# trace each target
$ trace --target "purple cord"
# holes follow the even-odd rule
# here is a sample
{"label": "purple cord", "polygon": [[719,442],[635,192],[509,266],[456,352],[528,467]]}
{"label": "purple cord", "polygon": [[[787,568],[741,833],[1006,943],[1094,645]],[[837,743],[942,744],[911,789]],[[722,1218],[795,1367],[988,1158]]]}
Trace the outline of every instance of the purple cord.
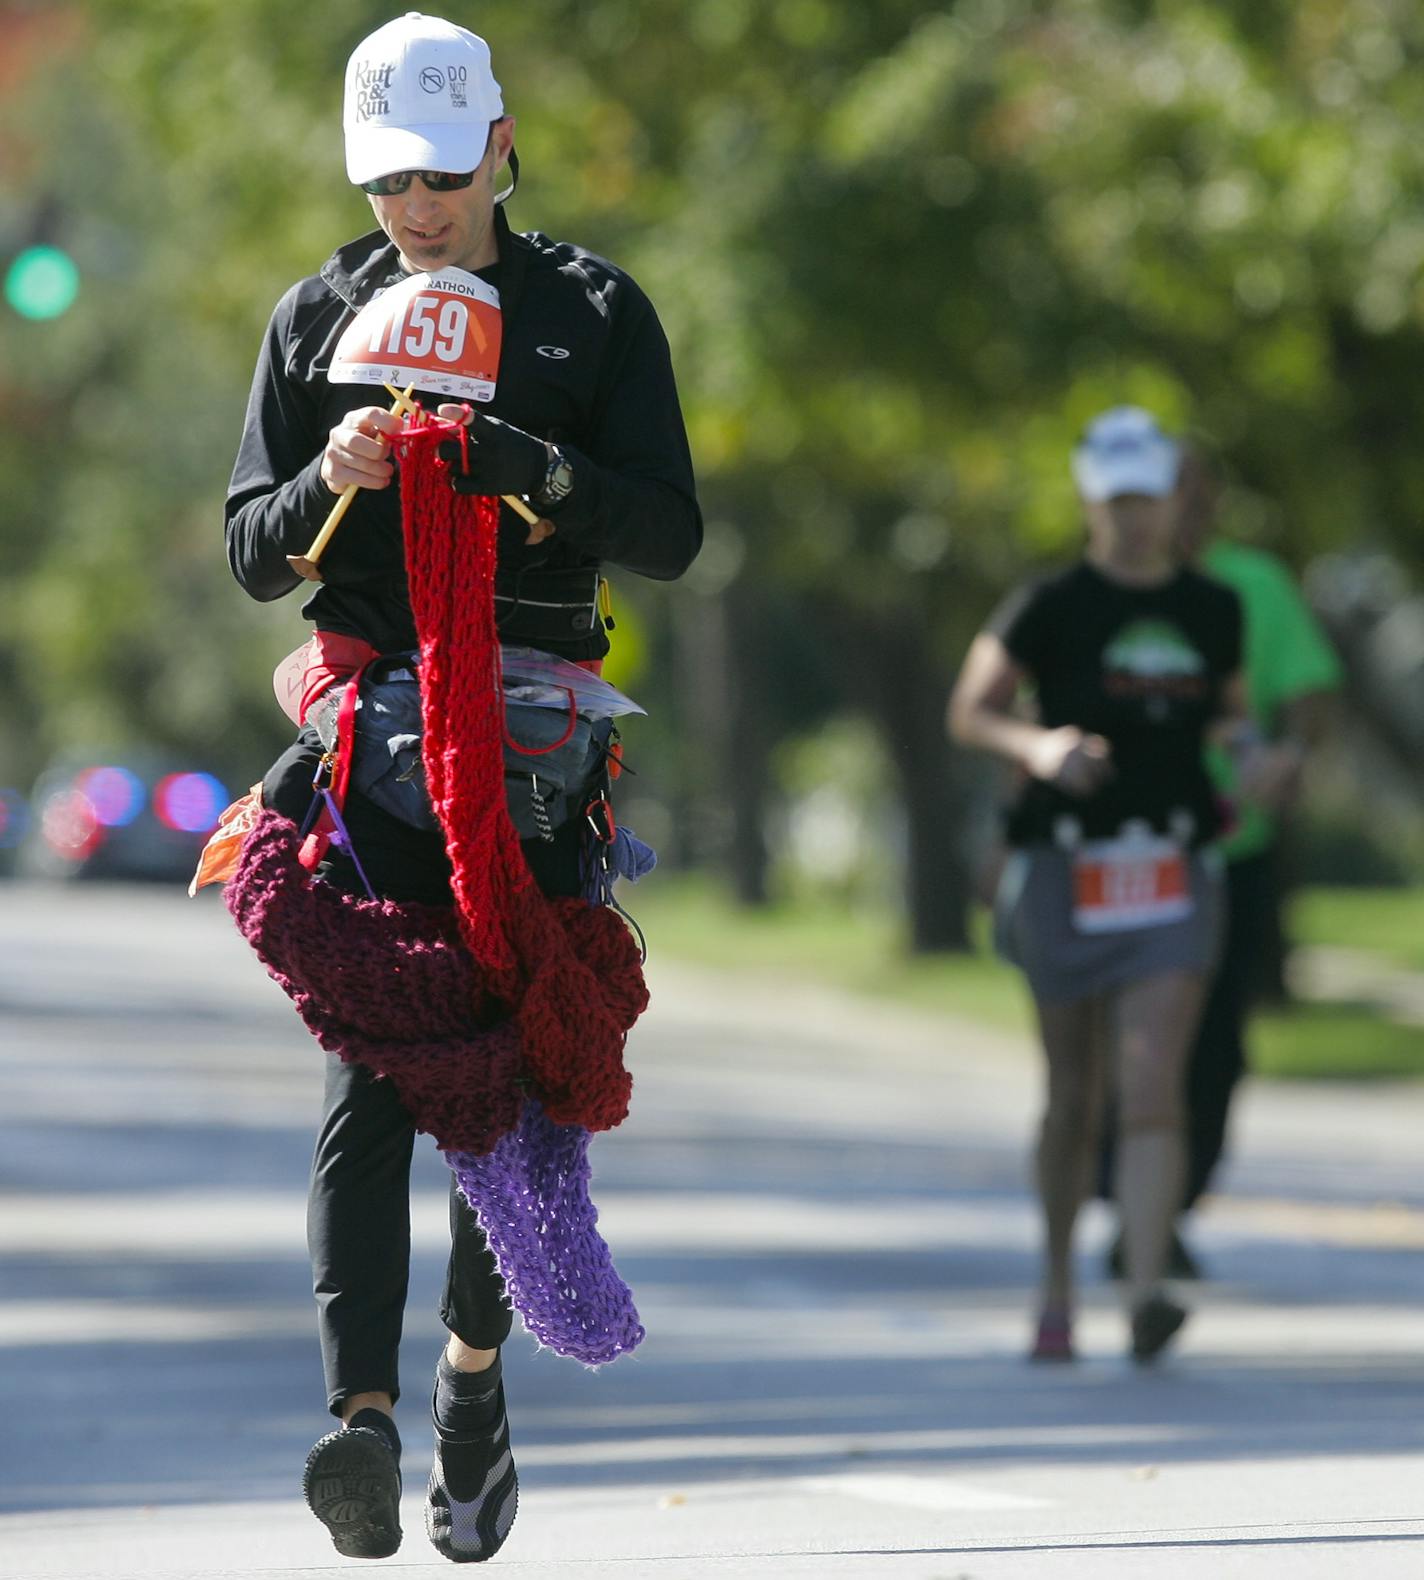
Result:
{"label": "purple cord", "polygon": [[317,792],[323,799],[335,827],[331,839],[331,844],[346,853],[352,861],[370,899],[377,900],[377,895],[365,872],[330,788],[322,788]]}

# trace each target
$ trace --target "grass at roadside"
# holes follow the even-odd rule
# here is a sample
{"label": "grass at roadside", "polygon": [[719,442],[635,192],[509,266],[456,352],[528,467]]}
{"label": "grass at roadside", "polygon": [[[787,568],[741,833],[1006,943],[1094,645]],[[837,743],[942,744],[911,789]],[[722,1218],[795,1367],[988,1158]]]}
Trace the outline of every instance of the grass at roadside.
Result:
{"label": "grass at roadside", "polygon": [[737,907],[717,884],[701,876],[656,876],[635,887],[621,887],[620,898],[647,933],[651,952],[721,967],[806,980],[862,994],[892,998],[916,1008],[959,1015],[1003,1028],[1029,1030],[1032,1012],[1018,974],[991,954],[984,936],[974,954],[913,959],[904,953],[901,926],[887,911],[805,903],[780,903],[759,911]]}
{"label": "grass at roadside", "polygon": [[[834,904],[783,903],[755,911],[736,907],[717,883],[700,876],[658,875],[635,888],[624,886],[620,896],[648,934],[652,953],[721,967],[819,983],[858,994],[891,998],[917,1009],[961,1016],[1007,1030],[1031,1031],[1033,1014],[1018,974],[990,953],[985,914],[975,916],[976,951],[964,956],[907,957],[900,923],[885,910],[853,909]],[[1250,1031],[1253,1069],[1268,1077],[1358,1079],[1424,1075],[1424,1028],[1396,1024],[1367,1003],[1310,1002],[1258,1014]],[[1311,890],[1296,897],[1292,922],[1299,942],[1365,949],[1405,966],[1424,964],[1424,903],[1407,891]]]}
{"label": "grass at roadside", "polygon": [[1317,888],[1302,890],[1290,898],[1290,931],[1295,942],[1363,950],[1409,969],[1424,971],[1424,889],[1361,889]]}
{"label": "grass at roadside", "polygon": [[1288,1079],[1380,1079],[1424,1076],[1424,1027],[1400,1024],[1385,1017],[1373,1005],[1350,1002],[1315,1001],[1296,1004],[1285,1010],[1266,1009],[1254,1016],[1248,1036],[1252,1071],[1258,1075]]}

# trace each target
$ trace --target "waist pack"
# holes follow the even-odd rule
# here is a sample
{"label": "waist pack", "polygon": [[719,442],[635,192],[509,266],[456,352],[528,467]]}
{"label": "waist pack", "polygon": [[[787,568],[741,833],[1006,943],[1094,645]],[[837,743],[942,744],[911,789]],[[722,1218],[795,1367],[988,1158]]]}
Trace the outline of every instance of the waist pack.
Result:
{"label": "waist pack", "polygon": [[[521,839],[548,839],[569,818],[603,767],[614,728],[612,717],[589,718],[571,688],[529,687],[507,676],[504,699],[505,742],[503,748],[505,790],[510,816]],[[354,725],[350,784],[385,812],[418,829],[435,830],[439,825],[429,801],[421,751],[422,727],[420,690],[413,653],[374,660],[361,676]]]}

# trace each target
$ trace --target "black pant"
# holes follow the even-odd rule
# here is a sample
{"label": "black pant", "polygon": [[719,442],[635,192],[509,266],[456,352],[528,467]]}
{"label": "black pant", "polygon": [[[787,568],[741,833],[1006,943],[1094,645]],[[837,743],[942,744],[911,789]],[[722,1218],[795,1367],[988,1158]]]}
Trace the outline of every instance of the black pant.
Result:
{"label": "black pant", "polygon": [[[1225,1149],[1229,1110],[1234,1090],[1246,1068],[1245,1033],[1247,1019],[1269,967],[1271,941],[1279,936],[1279,894],[1273,855],[1265,853],[1226,863],[1225,925],[1220,956],[1189,1058],[1186,1077],[1187,1164],[1182,1210],[1190,1209],[1205,1192]],[[1111,1096],[1104,1117],[1099,1164],[1098,1192],[1106,1201],[1114,1198],[1115,1121]]]}
{"label": "black pant", "polygon": [[[399,1395],[398,1355],[410,1262],[409,1177],[416,1129],[388,1080],[376,1079],[367,1068],[328,1055],[324,1107],[312,1164],[307,1224],[329,1407],[339,1416],[345,1399],[364,1391]],[[352,791],[343,815],[362,866],[378,895],[400,901],[452,905],[450,865],[441,835],[417,830],[393,818]],[[475,1215],[457,1193],[452,1176],[450,1211],[452,1247],[439,1309],[444,1326],[474,1348],[496,1348],[508,1336],[512,1322],[503,1284]],[[305,729],[264,779],[264,802],[300,824],[312,800],[311,783],[321,748],[314,731]],[[522,846],[538,884],[548,894],[578,894],[581,833],[572,820],[557,830],[553,843],[530,841]],[[365,893],[352,861],[338,854],[322,866],[321,876],[350,893]]]}
{"label": "black pant", "polygon": [[1191,1208],[1206,1190],[1225,1149],[1229,1109],[1234,1090],[1246,1068],[1245,1031],[1250,1010],[1259,993],[1271,943],[1279,929],[1278,888],[1272,855],[1264,853],[1228,862],[1226,923],[1219,965],[1212,982],[1190,1058],[1187,1077],[1188,1155],[1184,1208]]}

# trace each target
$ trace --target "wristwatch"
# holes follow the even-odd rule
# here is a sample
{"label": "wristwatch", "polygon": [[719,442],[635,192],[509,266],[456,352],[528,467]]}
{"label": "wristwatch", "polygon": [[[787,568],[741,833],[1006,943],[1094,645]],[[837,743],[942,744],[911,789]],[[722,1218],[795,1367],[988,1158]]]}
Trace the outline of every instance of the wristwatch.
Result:
{"label": "wristwatch", "polygon": [[547,470],[542,484],[532,497],[537,504],[547,507],[553,507],[563,502],[573,490],[574,472],[571,463],[556,444],[546,443],[548,458]]}

